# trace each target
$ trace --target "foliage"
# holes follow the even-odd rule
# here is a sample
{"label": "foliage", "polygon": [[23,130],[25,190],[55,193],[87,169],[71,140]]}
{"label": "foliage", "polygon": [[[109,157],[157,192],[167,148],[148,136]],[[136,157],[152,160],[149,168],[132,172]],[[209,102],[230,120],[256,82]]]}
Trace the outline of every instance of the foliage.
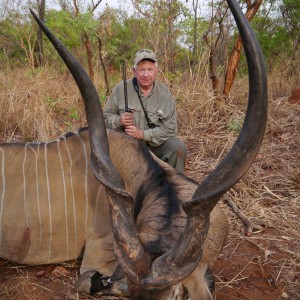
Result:
{"label": "foliage", "polygon": [[[59,11],[55,10],[51,10],[46,12],[45,23],[52,31],[55,35],[59,36],[60,40],[65,44],[65,46],[71,50],[81,45],[80,35],[78,34],[81,26],[82,26],[80,20],[75,19],[73,15],[69,12],[64,10]],[[48,38],[45,38],[45,42],[47,42]]]}
{"label": "foliage", "polygon": [[284,20],[285,28],[292,36],[290,37],[297,39],[299,44],[300,19],[300,2],[297,0],[283,0],[279,7]]}
{"label": "foliage", "polygon": [[240,131],[242,127],[242,121],[234,118],[233,118],[231,119],[230,119],[227,125],[228,130],[232,131],[233,133],[237,135]]}
{"label": "foliage", "polygon": [[[46,25],[52,30],[55,35],[59,36],[60,39],[64,44],[70,51],[75,53],[80,56],[81,48],[82,44],[81,33],[85,32],[89,34],[93,41],[96,42],[97,30],[98,25],[96,20],[92,18],[90,13],[81,14],[77,16],[71,15],[73,14],[65,10],[58,11],[56,10],[51,10],[47,12],[45,20]],[[49,53],[53,56],[57,55],[55,51],[52,46],[47,47]],[[50,46],[50,43],[46,37],[43,41]]]}
{"label": "foliage", "polygon": [[[55,10],[51,10],[46,12],[45,21],[46,24],[52,31],[65,45],[70,51],[76,50],[81,44],[80,35],[78,35],[80,24],[80,22],[76,22],[73,16],[68,12],[64,10],[59,11]],[[57,55],[55,50],[50,45],[49,41],[45,36],[44,40],[44,44],[48,44],[47,51],[52,57]],[[34,26],[38,26],[35,23]]]}
{"label": "foliage", "polygon": [[149,48],[143,37],[143,34],[146,35],[147,29],[147,23],[145,19],[139,19],[133,16],[132,16],[122,22],[114,16],[111,21],[111,34],[104,36],[104,42],[106,49],[107,53],[106,58],[115,68],[118,68],[123,60],[129,61],[131,64],[133,57],[134,53],[140,48]]}
{"label": "foliage", "polygon": [[[90,9],[90,4],[86,3],[85,9],[77,15],[70,1],[59,1],[63,9],[46,8],[45,15],[45,22],[70,50],[85,64],[86,57],[83,34],[89,37],[91,44],[93,56],[93,64],[99,67],[99,38],[101,38],[103,59],[106,67],[112,70],[119,70],[121,62],[125,59],[131,68],[134,54],[139,48],[150,48],[156,51],[165,77],[171,79],[176,78],[177,74],[182,74],[189,68],[193,61],[197,62],[207,48],[202,37],[208,28],[212,25],[209,38],[212,42],[222,30],[221,46],[213,52],[217,63],[216,70],[222,70],[227,61],[230,48],[236,37],[236,27],[231,20],[226,7],[222,1],[210,1],[192,9],[190,1],[184,2],[167,0],[143,1],[132,0],[133,6],[132,12],[107,7],[102,11],[95,12]],[[286,63],[287,67],[294,68],[299,62],[299,46],[300,38],[299,34],[300,4],[299,0],[264,0],[261,8],[251,23],[256,33],[265,55],[266,60],[270,69],[274,68],[282,63],[291,60],[291,64]],[[14,2],[3,1],[0,5],[0,9],[5,7],[5,12],[0,17],[0,66],[8,66],[28,64],[31,68],[35,68],[33,55],[36,39],[37,26],[28,12],[28,5],[25,0],[23,5],[17,8]],[[48,40],[44,37],[45,57],[48,64],[62,64]],[[243,74],[247,69],[242,55],[239,71]],[[224,13],[222,28],[218,27]],[[110,78],[117,79],[115,73],[111,73]]]}
{"label": "foliage", "polygon": [[273,66],[276,62],[280,62],[280,60],[293,59],[297,58],[300,38],[299,34],[300,28],[300,3],[296,0],[285,0],[281,1],[276,1],[268,7],[264,7],[259,16],[255,21],[255,28],[257,29],[259,40],[264,50],[270,66]]}
{"label": "foliage", "polygon": [[34,41],[36,38],[36,32],[32,30],[32,28],[29,21],[28,14],[26,15],[19,14],[13,11],[10,11],[5,19],[6,20],[1,21],[0,26],[1,34],[2,38],[0,39],[2,52],[1,53],[2,57],[5,56],[6,60],[10,62],[13,61],[18,64],[22,65],[26,60],[30,62],[30,52],[32,49]]}

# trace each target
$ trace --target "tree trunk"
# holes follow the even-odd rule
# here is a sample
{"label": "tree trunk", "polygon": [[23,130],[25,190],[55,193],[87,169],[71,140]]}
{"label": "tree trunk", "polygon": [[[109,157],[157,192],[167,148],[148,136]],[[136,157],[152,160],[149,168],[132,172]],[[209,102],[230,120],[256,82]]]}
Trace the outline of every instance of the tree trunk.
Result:
{"label": "tree trunk", "polygon": [[100,62],[102,68],[105,81],[106,89],[106,96],[108,96],[110,92],[109,84],[108,79],[107,72],[103,57],[102,52],[102,41],[100,35],[100,33],[98,33],[98,38],[97,36],[98,44],[98,51]]}
{"label": "tree trunk", "polygon": [[[209,64],[210,74],[210,78],[212,81],[212,85],[215,96],[218,96],[220,93],[220,81],[217,75],[217,69],[216,64],[217,66],[216,59],[214,53],[214,51],[211,46],[209,49]],[[203,37],[207,45],[209,45],[209,42],[206,34]]]}
{"label": "tree trunk", "polygon": [[[44,62],[43,44],[42,39],[42,30],[39,26],[38,28],[37,35],[37,43],[35,51],[37,53],[37,57],[38,59],[37,64],[39,67],[43,66]],[[45,0],[37,0],[38,6],[38,12],[39,18],[43,21],[44,21],[45,7]]]}
{"label": "tree trunk", "polygon": [[194,13],[194,17],[193,32],[193,42],[192,55],[190,63],[190,66],[193,67],[196,65],[196,61],[197,61],[196,57],[198,54],[198,16],[199,0],[193,0],[192,4],[192,8]]}
{"label": "tree trunk", "polygon": [[[216,55],[217,51],[220,46],[221,42],[221,38],[223,33],[223,23],[226,13],[222,12],[220,4],[215,10],[214,3],[212,1],[211,11],[212,9],[211,16],[212,16],[211,21],[209,27],[203,35],[203,38],[208,47],[209,51],[209,62],[210,78],[212,81],[212,85],[214,94],[218,100],[221,93],[221,83],[217,73],[217,60]],[[218,31],[214,27],[215,20],[217,21],[219,30]]]}
{"label": "tree trunk", "polygon": [[93,55],[91,43],[88,34],[85,32],[84,31],[83,37],[86,50],[87,55],[88,67],[89,71],[89,75],[92,81],[94,81],[94,73],[93,60],[92,62]]}
{"label": "tree trunk", "polygon": [[[89,75],[92,81],[94,81],[94,69],[92,61],[93,55],[91,43],[88,35],[87,32],[83,32],[82,37],[86,51],[87,55],[88,67],[89,71]],[[79,16],[80,13],[78,5],[76,0],[73,0],[74,8],[75,6],[76,16]],[[98,5],[101,1],[97,4]],[[95,10],[95,7],[94,8]]]}
{"label": "tree trunk", "polygon": [[[227,70],[226,72],[224,85],[223,94],[227,98],[232,87],[235,77],[236,77],[237,69],[240,59],[241,52],[243,47],[241,39],[239,35],[238,36],[233,49],[232,49],[229,61]],[[245,14],[245,15],[249,22],[251,21],[258,10],[262,2],[262,0],[258,0],[256,1],[252,4],[250,0],[248,0],[247,3],[247,10]]]}

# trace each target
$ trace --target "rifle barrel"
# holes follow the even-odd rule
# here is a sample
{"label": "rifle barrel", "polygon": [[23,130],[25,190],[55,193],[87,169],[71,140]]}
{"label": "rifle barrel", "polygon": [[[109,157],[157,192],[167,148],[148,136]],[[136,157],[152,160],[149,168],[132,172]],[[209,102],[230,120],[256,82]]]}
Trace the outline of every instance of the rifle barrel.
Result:
{"label": "rifle barrel", "polygon": [[125,111],[127,112],[129,111],[128,104],[127,86],[126,77],[126,63],[124,60],[123,65],[123,75],[124,89],[124,93],[125,107]]}

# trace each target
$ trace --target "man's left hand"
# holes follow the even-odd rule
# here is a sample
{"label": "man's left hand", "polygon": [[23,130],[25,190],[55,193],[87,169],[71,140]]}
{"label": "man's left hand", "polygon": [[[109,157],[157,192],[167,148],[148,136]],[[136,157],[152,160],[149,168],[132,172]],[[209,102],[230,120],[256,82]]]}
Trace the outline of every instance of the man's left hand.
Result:
{"label": "man's left hand", "polygon": [[138,128],[132,125],[130,126],[126,126],[125,129],[125,133],[135,138],[135,139],[142,140],[143,140],[144,134],[143,135],[143,130],[141,130]]}

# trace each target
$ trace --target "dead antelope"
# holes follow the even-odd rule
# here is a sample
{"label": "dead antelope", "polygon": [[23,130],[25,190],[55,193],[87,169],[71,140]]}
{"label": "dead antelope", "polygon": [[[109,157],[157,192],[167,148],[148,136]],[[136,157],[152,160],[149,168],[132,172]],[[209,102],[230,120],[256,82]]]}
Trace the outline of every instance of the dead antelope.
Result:
{"label": "dead antelope", "polygon": [[[255,36],[236,2],[227,0],[237,23],[244,44],[249,70],[249,92],[248,107],[244,124],[237,140],[228,154],[212,173],[199,184],[183,175],[151,155],[144,145],[121,133],[106,131],[99,99],[95,88],[83,68],[39,19],[35,18],[66,64],[78,85],[84,101],[89,130],[82,130],[48,143],[0,144],[0,257],[22,264],[39,264],[60,262],[79,257],[84,247],[81,275],[76,285],[77,291],[92,292],[100,288],[102,292],[113,293],[124,276],[127,280],[123,292],[128,292],[132,299],[183,299],[188,296],[192,299],[213,299],[207,280],[208,268],[218,257],[227,236],[228,222],[225,215],[217,204],[222,195],[227,191],[243,176],[254,160],[263,139],[267,114],[267,81],[263,57]],[[177,293],[182,286],[188,295]]]}

